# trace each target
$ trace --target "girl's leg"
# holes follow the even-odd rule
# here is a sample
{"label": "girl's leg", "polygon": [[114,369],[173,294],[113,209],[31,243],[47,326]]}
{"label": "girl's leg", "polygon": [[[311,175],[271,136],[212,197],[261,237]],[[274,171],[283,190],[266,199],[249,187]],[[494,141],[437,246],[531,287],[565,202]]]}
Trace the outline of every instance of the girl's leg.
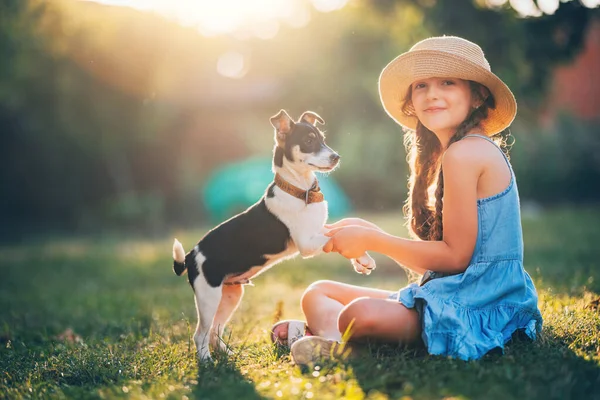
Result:
{"label": "girl's leg", "polygon": [[351,341],[374,339],[392,343],[415,344],[420,340],[421,328],[418,314],[415,310],[407,308],[396,300],[389,300],[390,292],[381,290],[358,287],[330,281],[321,281],[309,286],[302,299],[302,308],[307,320],[308,325],[317,336],[303,338],[295,342],[291,347],[292,358],[297,365],[309,365],[323,358],[347,356],[347,347],[338,343],[342,338],[342,334],[349,330]]}
{"label": "girl's leg", "polygon": [[345,332],[350,326],[351,341],[358,341],[372,339],[390,343],[400,343],[408,345],[419,343],[422,329],[418,313],[413,309],[409,309],[399,302],[395,300],[376,298],[366,298],[362,297],[354,300],[345,306],[340,313],[338,320],[338,328],[340,332]]}
{"label": "girl's leg", "polygon": [[[385,303],[387,299],[393,292],[378,289],[366,288],[333,281],[317,281],[309,286],[303,295],[301,302],[302,311],[306,317],[308,327],[313,334],[336,341],[340,341],[345,330],[340,329],[339,320],[342,316],[347,317],[361,318],[367,316],[361,311],[367,307],[352,306],[350,313],[345,312],[345,308],[357,299],[365,298],[379,301]],[[392,317],[384,315],[383,319]],[[397,301],[389,301],[398,305]]]}

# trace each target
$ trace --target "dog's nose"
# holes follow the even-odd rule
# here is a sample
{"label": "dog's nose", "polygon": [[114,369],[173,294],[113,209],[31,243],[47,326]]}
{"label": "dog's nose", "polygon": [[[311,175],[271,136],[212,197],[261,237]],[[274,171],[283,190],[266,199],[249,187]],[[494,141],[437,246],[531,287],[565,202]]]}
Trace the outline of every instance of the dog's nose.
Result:
{"label": "dog's nose", "polygon": [[330,157],[331,162],[338,162],[340,158],[340,157],[337,153],[333,153]]}

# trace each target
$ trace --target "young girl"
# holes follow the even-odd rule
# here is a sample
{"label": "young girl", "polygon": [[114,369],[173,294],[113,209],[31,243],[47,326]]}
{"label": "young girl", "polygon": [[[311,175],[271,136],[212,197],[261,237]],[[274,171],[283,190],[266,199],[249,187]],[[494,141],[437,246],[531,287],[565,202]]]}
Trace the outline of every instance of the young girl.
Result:
{"label": "young girl", "polygon": [[331,239],[324,247],[325,252],[337,252],[351,260],[369,251],[382,253],[423,276],[419,284],[413,283],[396,293],[321,280],[308,287],[300,302],[307,321],[283,321],[273,326],[273,340],[291,346],[291,355],[297,364],[307,364],[334,352],[349,326],[350,341],[372,339],[409,345],[424,344],[430,354],[451,356],[466,360],[478,359],[493,349],[502,348],[518,329],[534,340],[542,325],[535,287],[523,267],[523,248],[518,193],[514,174],[507,158],[492,138],[505,130],[516,116],[516,102],[511,91],[491,70],[480,47],[462,38],[446,36],[423,40],[388,64],[382,71],[379,82],[380,96],[386,112],[406,130],[411,172],[409,183],[410,192],[405,207],[413,240],[390,235],[372,223],[356,218],[345,219],[328,226]]}

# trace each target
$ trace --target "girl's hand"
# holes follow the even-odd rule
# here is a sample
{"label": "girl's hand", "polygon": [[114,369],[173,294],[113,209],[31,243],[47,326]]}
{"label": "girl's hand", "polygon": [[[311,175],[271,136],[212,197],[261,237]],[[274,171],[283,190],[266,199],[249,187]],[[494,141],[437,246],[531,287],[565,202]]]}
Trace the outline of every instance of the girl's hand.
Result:
{"label": "girl's hand", "polygon": [[347,225],[329,230],[325,235],[332,238],[324,245],[323,250],[325,253],[336,252],[349,259],[355,259],[363,256],[368,249],[368,245],[374,233],[378,232],[378,229],[375,229],[357,225]]}
{"label": "girl's hand", "polygon": [[378,226],[373,223],[360,218],[345,218],[341,220],[331,224],[325,224],[324,227],[329,230],[332,229],[349,226],[353,225],[356,226],[360,226],[373,229],[382,230]]}

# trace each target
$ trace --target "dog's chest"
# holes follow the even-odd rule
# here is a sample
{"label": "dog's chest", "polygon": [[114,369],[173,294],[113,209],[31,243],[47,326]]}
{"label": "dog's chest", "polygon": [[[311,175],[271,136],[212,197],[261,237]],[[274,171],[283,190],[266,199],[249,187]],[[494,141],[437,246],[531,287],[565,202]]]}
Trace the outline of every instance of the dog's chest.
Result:
{"label": "dog's chest", "polygon": [[270,212],[272,213],[286,225],[293,237],[304,236],[310,236],[320,233],[327,219],[327,201],[308,204],[283,192],[278,188],[276,188],[274,197],[266,199],[266,205]]}

